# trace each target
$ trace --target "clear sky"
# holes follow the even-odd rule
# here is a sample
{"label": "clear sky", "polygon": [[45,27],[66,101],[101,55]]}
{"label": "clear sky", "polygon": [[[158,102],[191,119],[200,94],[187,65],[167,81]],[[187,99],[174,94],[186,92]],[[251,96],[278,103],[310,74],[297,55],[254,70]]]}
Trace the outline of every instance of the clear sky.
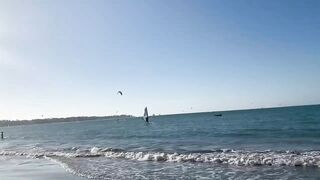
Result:
{"label": "clear sky", "polygon": [[[26,119],[48,117],[124,114],[142,115],[145,105],[149,108],[150,114],[160,114],[252,108],[320,103],[320,0],[313,0],[220,0],[157,0],[116,0],[112,1],[102,0],[31,0],[25,1],[0,0],[0,119]],[[117,90],[123,90],[123,96],[117,95]]]}

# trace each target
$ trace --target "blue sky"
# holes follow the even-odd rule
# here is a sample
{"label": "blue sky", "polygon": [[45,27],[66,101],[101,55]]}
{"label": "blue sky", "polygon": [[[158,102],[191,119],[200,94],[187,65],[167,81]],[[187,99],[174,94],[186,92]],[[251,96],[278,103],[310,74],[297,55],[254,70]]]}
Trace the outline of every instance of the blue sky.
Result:
{"label": "blue sky", "polygon": [[[39,0],[21,1],[1,0],[0,8],[0,119],[27,119],[45,117],[60,117],[69,116],[125,114],[141,115],[145,106],[149,107],[151,114],[162,114],[252,108],[320,103],[320,1],[314,0],[301,1],[289,0],[259,1],[243,0],[231,1],[179,0],[145,1],[139,0],[105,1],[59,0],[51,1]],[[121,89],[125,95],[120,96],[115,93]]]}

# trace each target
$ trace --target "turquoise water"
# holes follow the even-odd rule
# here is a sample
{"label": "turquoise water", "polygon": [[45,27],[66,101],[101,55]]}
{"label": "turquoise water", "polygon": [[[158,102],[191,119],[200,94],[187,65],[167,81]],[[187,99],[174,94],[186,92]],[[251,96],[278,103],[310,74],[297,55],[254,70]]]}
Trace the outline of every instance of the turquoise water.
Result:
{"label": "turquoise water", "polygon": [[6,156],[24,156],[32,158],[44,158],[62,165],[68,171],[79,176],[98,179],[218,179],[246,179],[250,178],[265,179],[314,179],[320,176],[320,105],[315,106],[307,106],[250,110],[222,112],[223,116],[219,117],[212,112],[161,116],[150,117],[151,123],[147,124],[140,118],[113,120],[98,119],[94,121],[31,125],[1,128],[5,133],[6,139],[0,143],[1,155]]}

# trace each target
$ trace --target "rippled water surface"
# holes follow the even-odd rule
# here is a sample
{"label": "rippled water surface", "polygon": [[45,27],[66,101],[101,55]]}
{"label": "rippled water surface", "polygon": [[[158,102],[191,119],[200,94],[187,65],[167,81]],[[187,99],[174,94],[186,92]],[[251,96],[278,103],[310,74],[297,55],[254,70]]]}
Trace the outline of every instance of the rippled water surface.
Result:
{"label": "rippled water surface", "polygon": [[222,112],[222,117],[216,116],[214,112],[150,117],[151,123],[147,124],[140,118],[113,120],[98,119],[94,121],[63,123],[21,126],[1,128],[5,133],[6,138],[0,145],[2,156],[26,156],[32,158],[44,158],[56,162],[75,175],[98,179],[222,179],[315,179],[320,176],[320,106],[301,106],[295,107]]}

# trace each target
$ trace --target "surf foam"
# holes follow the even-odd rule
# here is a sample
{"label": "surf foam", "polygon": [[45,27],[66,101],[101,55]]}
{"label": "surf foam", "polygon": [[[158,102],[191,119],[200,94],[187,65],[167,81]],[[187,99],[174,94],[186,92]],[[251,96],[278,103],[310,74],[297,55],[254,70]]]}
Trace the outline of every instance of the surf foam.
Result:
{"label": "surf foam", "polygon": [[263,165],[268,166],[307,166],[320,167],[320,151],[297,152],[285,151],[271,151],[255,152],[245,151],[223,150],[218,150],[206,153],[177,153],[155,152],[133,152],[109,148],[102,148],[95,147],[88,149],[72,149],[68,151],[49,151],[22,152],[8,151],[1,151],[0,155],[7,156],[25,156],[31,158],[56,157],[75,158],[79,157],[90,158],[99,157],[114,158],[118,158],[130,160],[145,161],[151,161],[172,162],[179,163],[183,162],[202,163],[215,163],[242,166],[259,166]]}

